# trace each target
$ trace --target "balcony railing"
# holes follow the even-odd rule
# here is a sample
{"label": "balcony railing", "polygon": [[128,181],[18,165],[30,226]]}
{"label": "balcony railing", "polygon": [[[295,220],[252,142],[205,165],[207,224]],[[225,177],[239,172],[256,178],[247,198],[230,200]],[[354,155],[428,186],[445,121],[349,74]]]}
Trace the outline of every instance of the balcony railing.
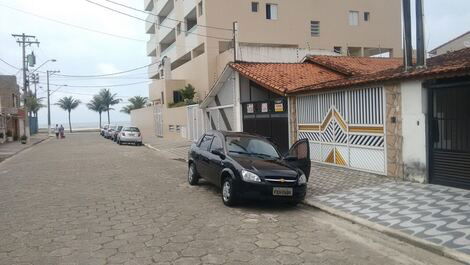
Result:
{"label": "balcony railing", "polygon": [[158,44],[157,35],[155,34],[151,34],[151,36],[148,42],[147,43],[147,55],[150,56],[156,56],[156,52]]}
{"label": "balcony railing", "polygon": [[146,11],[152,11],[154,7],[154,0],[144,0],[144,6]]}

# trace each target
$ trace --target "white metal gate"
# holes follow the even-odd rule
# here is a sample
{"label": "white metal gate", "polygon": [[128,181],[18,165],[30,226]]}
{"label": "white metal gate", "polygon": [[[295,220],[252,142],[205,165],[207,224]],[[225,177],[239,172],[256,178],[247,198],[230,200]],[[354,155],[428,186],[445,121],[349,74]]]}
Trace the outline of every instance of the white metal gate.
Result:
{"label": "white metal gate", "polygon": [[384,91],[383,87],[338,91],[297,97],[297,109],[298,135],[299,139],[309,139],[311,147],[311,156],[313,161],[329,163],[352,168],[384,174],[386,173],[385,133],[384,118]]}
{"label": "white metal gate", "polygon": [[187,135],[189,140],[196,141],[200,138],[205,131],[204,124],[204,114],[203,110],[199,108],[199,105],[193,105],[187,107],[188,123],[188,133]]}
{"label": "white metal gate", "polygon": [[163,120],[162,109],[162,105],[160,104],[156,104],[155,107],[154,111],[155,123],[155,130],[156,136],[161,137],[163,137]]}

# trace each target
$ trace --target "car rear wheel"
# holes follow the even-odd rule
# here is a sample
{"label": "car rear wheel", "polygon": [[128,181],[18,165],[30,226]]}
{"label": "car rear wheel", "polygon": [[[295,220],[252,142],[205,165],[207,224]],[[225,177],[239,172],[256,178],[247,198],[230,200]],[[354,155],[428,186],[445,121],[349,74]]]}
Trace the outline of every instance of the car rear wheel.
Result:
{"label": "car rear wheel", "polygon": [[222,197],[223,203],[227,206],[231,207],[235,205],[236,203],[236,192],[234,187],[232,178],[228,177],[227,177],[223,180],[222,187]]}
{"label": "car rear wheel", "polygon": [[193,186],[198,184],[199,179],[199,175],[198,177],[197,172],[194,163],[191,163],[189,167],[188,168],[188,183]]}

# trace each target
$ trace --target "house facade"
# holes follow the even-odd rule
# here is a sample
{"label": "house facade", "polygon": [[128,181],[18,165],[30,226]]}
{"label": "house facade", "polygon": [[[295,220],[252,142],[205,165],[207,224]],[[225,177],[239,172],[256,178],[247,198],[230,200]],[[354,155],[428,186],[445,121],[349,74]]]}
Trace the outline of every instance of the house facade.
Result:
{"label": "house facade", "polygon": [[[470,108],[467,102],[470,91],[470,49],[463,50],[429,59],[426,67],[418,67],[404,71],[400,60],[369,58],[314,56],[302,63],[285,64],[235,63],[229,65],[201,105],[206,129],[234,130],[260,134],[270,138],[284,150],[283,146],[291,144],[300,139],[308,139],[310,143],[311,157],[313,161],[421,183],[431,183],[470,188]],[[249,91],[254,96],[275,94],[275,97],[245,98]],[[276,115],[276,110],[287,110],[287,115]],[[284,119],[282,123],[277,123],[272,116]],[[263,118],[270,119],[271,123],[264,122]]]}
{"label": "house facade", "polygon": [[22,126],[22,122],[20,120],[24,119],[24,113],[20,107],[20,94],[19,87],[17,84],[16,76],[0,75],[0,132],[3,136],[0,139],[3,143],[7,138],[7,134],[9,137],[18,138],[20,135],[20,126]]}
{"label": "house facade", "polygon": [[[271,1],[191,0],[145,0],[145,9],[151,13],[147,18],[146,31],[150,36],[147,46],[147,53],[153,64],[149,66],[149,76],[153,81],[149,88],[149,99],[156,107],[154,120],[149,122],[155,123],[153,133],[159,136],[169,135],[179,135],[176,131],[170,134],[170,127],[164,126],[166,116],[175,117],[180,111],[171,111],[167,105],[179,100],[178,90],[189,84],[193,85],[197,92],[195,100],[200,101],[205,97],[224,69],[227,63],[234,60],[233,38],[235,34],[237,42],[237,60],[245,61],[298,62],[307,54],[330,54],[337,53],[356,56],[369,56],[386,53],[392,56],[401,54],[401,7],[399,1],[374,0],[356,1],[325,0],[319,1],[299,0],[294,2],[277,0]],[[187,127],[186,123],[177,124],[169,120],[173,128]],[[238,22],[238,30],[234,33],[232,29],[234,20]],[[230,10],[230,12],[221,12],[221,10]]]}

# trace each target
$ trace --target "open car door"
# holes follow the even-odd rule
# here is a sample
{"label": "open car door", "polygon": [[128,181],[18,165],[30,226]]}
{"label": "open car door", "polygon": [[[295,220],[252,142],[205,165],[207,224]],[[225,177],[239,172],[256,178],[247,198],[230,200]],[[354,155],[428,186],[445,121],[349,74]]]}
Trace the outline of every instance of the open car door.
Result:
{"label": "open car door", "polygon": [[310,174],[311,166],[310,151],[310,147],[308,139],[303,139],[296,142],[291,148],[287,154],[284,158],[285,162],[294,167],[301,169],[306,176],[307,180],[308,180]]}

